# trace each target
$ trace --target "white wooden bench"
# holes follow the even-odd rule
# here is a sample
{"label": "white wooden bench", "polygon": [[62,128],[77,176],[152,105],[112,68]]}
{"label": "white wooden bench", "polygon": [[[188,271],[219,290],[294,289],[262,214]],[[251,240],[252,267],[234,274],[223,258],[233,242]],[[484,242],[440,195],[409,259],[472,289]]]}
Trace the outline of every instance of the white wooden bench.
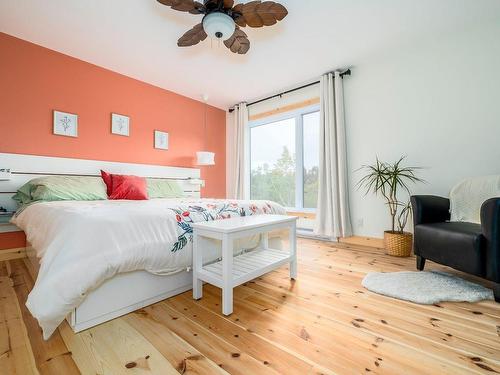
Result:
{"label": "white wooden bench", "polygon": [[[295,279],[297,275],[296,242],[296,217],[281,215],[254,215],[250,216],[196,223],[192,223],[193,231],[193,299],[200,299],[202,295],[202,285],[204,281],[222,289],[222,311],[224,315],[230,315],[233,310],[233,288],[290,262],[290,277]],[[203,266],[203,238],[222,240],[222,257],[220,261]],[[233,240],[251,235],[261,234],[261,241],[258,248],[233,257]],[[289,228],[289,251],[268,248],[268,232],[285,228]]]}

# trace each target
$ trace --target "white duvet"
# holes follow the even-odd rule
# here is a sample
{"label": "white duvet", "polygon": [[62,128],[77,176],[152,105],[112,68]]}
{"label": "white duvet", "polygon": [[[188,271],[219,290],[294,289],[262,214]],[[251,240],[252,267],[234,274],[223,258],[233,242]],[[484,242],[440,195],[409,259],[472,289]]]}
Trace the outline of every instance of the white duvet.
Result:
{"label": "white duvet", "polygon": [[[64,201],[36,203],[25,208],[11,221],[24,230],[40,261],[40,270],[35,284],[25,304],[43,329],[44,339],[48,338],[69,313],[83,301],[87,293],[118,273],[142,270],[163,275],[174,273],[190,267],[192,262],[192,249],[189,223],[204,220],[222,219],[233,216],[273,213],[284,214],[284,209],[276,203],[265,201],[236,201],[197,199],[156,199],[145,201]],[[207,249],[206,259],[216,259],[218,255],[215,249]]]}

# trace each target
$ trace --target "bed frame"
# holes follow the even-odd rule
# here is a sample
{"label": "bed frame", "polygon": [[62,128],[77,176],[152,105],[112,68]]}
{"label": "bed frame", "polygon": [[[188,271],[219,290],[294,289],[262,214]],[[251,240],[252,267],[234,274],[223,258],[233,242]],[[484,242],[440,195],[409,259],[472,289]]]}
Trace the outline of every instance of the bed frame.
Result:
{"label": "bed frame", "polygon": [[91,176],[100,177],[100,169],[116,174],[131,174],[146,177],[174,180],[178,182],[187,197],[200,197],[199,185],[190,184],[190,179],[200,179],[200,170],[195,168],[176,167],[153,165],[113,162],[66,158],[16,154],[0,153],[0,169],[10,169],[11,175],[9,180],[3,180],[0,175],[0,205],[10,210],[16,210],[16,203],[11,198],[18,188],[33,178],[52,175],[73,176]]}
{"label": "bed frame", "polygon": [[[173,275],[165,276],[154,275],[144,271],[135,271],[118,275],[106,281],[96,289],[88,293],[86,299],[68,315],[67,320],[74,332],[79,332],[86,329],[183,292],[192,288],[192,272],[183,271]],[[190,184],[189,179],[200,179],[200,169],[112,162],[27,155],[0,153],[0,169],[11,169],[11,175],[10,180],[0,180],[0,205],[10,210],[16,210],[16,204],[11,198],[18,188],[28,181],[37,177],[54,175],[89,176],[100,176],[100,168],[112,173],[131,174],[147,177],[175,180],[179,183],[188,197],[200,197],[199,185]],[[32,248],[27,244],[27,252],[28,258],[24,260],[35,280],[38,273],[39,263]]]}
{"label": "bed frame", "polygon": [[[98,288],[90,292],[82,303],[69,314],[66,319],[73,331],[77,333],[149,305],[192,289],[192,272],[183,271],[169,276],[155,275],[145,271],[135,271],[117,275],[101,284]],[[32,247],[27,246],[27,257],[24,261],[33,279],[36,280],[39,268],[39,262]]]}

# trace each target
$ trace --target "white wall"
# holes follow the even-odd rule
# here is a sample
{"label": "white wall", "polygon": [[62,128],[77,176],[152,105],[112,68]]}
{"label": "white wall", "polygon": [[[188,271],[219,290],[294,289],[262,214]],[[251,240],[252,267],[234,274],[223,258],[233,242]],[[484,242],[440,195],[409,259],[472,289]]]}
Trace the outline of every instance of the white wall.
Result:
{"label": "white wall", "polygon": [[[356,235],[382,237],[384,230],[389,228],[390,220],[382,199],[371,195],[366,196],[355,186],[362,173],[354,171],[362,165],[372,163],[377,155],[382,160],[393,161],[406,154],[408,164],[424,167],[420,174],[428,183],[414,186],[414,194],[435,194],[447,196],[452,186],[465,177],[500,173],[500,24],[447,35],[436,35],[431,39],[408,41],[408,45],[389,51],[380,51],[379,55],[368,57],[362,61],[352,61],[352,75],[344,78],[350,195],[352,222]],[[292,103],[312,98],[319,95],[319,84],[309,89],[250,107],[250,114],[260,113]],[[227,127],[228,153],[231,145],[232,124],[228,117]],[[231,161],[228,156],[228,184],[232,175]]]}
{"label": "white wall", "polygon": [[466,30],[454,35],[437,35],[431,39],[412,42],[396,51],[381,51],[380,55],[354,62],[351,76],[344,79],[348,151],[348,166],[350,174],[350,198],[353,227],[357,235],[381,237],[391,222],[381,199],[356,190],[355,185],[361,174],[353,171],[365,164],[372,163],[377,155],[382,160],[392,161],[405,154],[409,164],[425,167],[421,174],[428,184],[415,186],[414,193],[446,195],[455,183],[470,175],[500,174],[500,24],[473,30]]}

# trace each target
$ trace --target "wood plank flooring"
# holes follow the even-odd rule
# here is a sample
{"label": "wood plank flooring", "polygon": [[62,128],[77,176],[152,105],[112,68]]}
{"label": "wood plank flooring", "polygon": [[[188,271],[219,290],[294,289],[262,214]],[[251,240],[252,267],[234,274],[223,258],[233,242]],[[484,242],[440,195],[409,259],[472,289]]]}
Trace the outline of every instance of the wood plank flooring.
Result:
{"label": "wood plank flooring", "polygon": [[[421,374],[500,374],[500,304],[491,301],[476,303],[443,303],[427,306],[391,299],[368,292],[359,284],[364,275],[371,271],[414,270],[414,258],[396,258],[384,255],[381,249],[350,243],[333,244],[300,238],[298,246],[299,276],[297,281],[291,281],[285,267],[238,287],[234,295],[234,313],[228,318],[220,314],[220,290],[205,284],[203,300],[193,302],[190,291],[77,334],[65,322],[49,341],[43,341],[40,329],[25,307],[24,302],[33,282],[22,259],[11,260],[8,268],[0,262],[0,374],[228,374]],[[446,270],[477,282],[483,281],[429,262],[426,268]]]}

